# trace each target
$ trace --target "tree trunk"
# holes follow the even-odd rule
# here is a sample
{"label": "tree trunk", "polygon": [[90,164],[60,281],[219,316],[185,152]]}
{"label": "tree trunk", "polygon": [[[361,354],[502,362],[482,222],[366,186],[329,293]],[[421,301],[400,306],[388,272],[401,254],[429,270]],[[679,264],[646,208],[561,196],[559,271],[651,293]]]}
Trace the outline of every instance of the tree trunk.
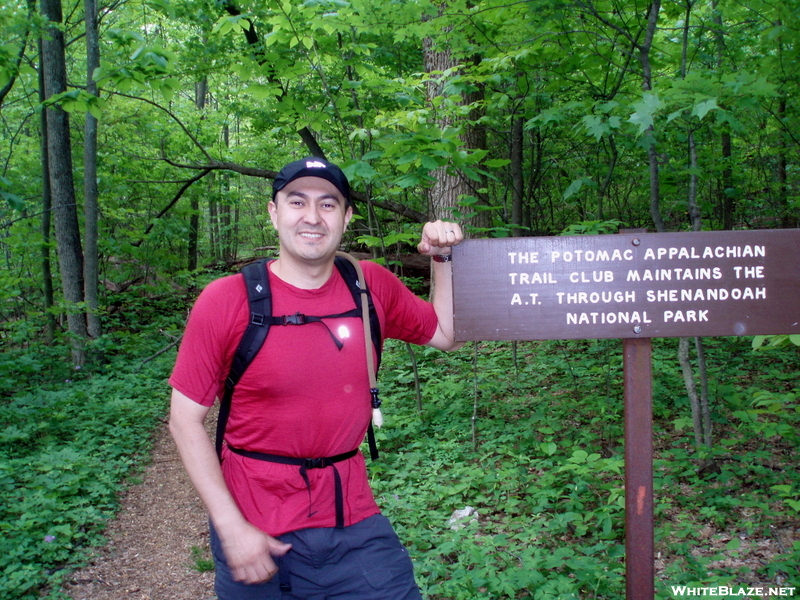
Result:
{"label": "tree trunk", "polygon": [[[87,335],[85,316],[77,307],[83,300],[83,262],[72,167],[69,121],[67,113],[57,105],[47,109],[47,130],[49,175],[55,221],[55,229],[63,293],[67,304],[67,320],[72,339],[72,357],[76,368],[84,364],[84,348]],[[45,93],[48,99],[66,90],[66,76],[65,53],[63,33],[58,26],[62,20],[60,0],[42,0],[41,7],[43,19],[55,24],[46,30],[42,44],[43,49],[42,60]]]}
{"label": "tree trunk", "polygon": [[216,178],[213,172],[208,185],[208,203],[209,215],[208,219],[209,235],[210,253],[213,260],[217,261],[221,258],[220,245],[219,225],[218,220],[216,196]]}
{"label": "tree trunk", "polygon": [[510,167],[512,183],[512,208],[511,212],[512,234],[515,238],[523,235],[524,230],[523,225],[524,188],[523,167],[523,132],[524,118],[520,117],[514,116],[512,122],[511,140],[510,149]]}
{"label": "tree trunk", "polygon": [[[660,210],[660,181],[658,157],[653,136],[654,128],[651,124],[646,133],[651,139],[647,149],[649,168],[650,192],[650,213],[657,232],[665,232],[666,228]],[[650,59],[650,53],[654,36],[656,31],[658,17],[660,10],[660,0],[653,0],[650,5],[644,43],[639,47],[643,76],[643,91],[652,91],[652,69]]]}
{"label": "tree trunk", "polygon": [[611,159],[607,169],[606,176],[599,191],[598,198],[598,209],[597,218],[602,221],[605,220],[605,201],[608,196],[616,167],[619,157],[619,153],[616,144],[614,135],[612,134],[607,138],[611,154]]}
{"label": "tree trunk", "polygon": [[689,356],[689,338],[680,338],[678,356],[684,379],[684,383],[689,397],[691,410],[695,443],[695,447],[700,447],[703,442],[703,424],[695,379]]}
{"label": "tree trunk", "polygon": [[[40,143],[42,174],[42,214],[41,223],[42,243],[41,250],[43,287],[44,295],[45,331],[44,339],[46,344],[51,345],[55,340],[56,319],[53,311],[54,303],[54,297],[50,250],[51,238],[51,212],[52,206],[49,176],[47,138],[47,111],[43,109],[40,113]],[[44,71],[41,63],[42,57],[42,40],[39,39],[38,44],[40,63],[38,72],[39,102],[44,103],[46,96],[44,88]]]}
{"label": "tree trunk", "polygon": [[[795,228],[798,224],[798,219],[791,205],[789,194],[788,167],[789,162],[787,156],[790,151],[790,145],[787,141],[787,135],[783,130],[779,130],[778,135],[781,137],[778,145],[778,158],[777,177],[779,201],[782,209],[781,218],[781,226],[784,228]],[[778,108],[778,118],[781,123],[785,122],[787,111],[787,102],[786,98],[783,94],[779,99]]]}
{"label": "tree trunk", "polygon": [[531,200],[528,206],[527,214],[525,223],[531,233],[536,234],[542,234],[547,228],[545,225],[545,212],[538,193],[538,189],[542,180],[544,171],[544,143],[542,133],[536,129],[532,129],[530,133],[531,138],[530,143],[530,157],[531,167],[529,181],[527,186]]}
{"label": "tree trunk", "polygon": [[[708,401],[707,370],[702,338],[694,337],[697,354],[697,363],[698,375],[702,383],[699,395],[692,368],[688,358],[689,338],[681,338],[679,349],[679,361],[683,370],[685,383],[691,406],[696,447],[704,446],[711,448],[710,413]],[[702,231],[702,214],[697,201],[698,175],[697,147],[694,130],[690,129],[687,140],[688,149],[689,185],[687,196],[688,212],[692,231]],[[687,55],[691,13],[693,2],[687,2],[684,23],[682,58],[680,73],[682,79],[686,78],[688,71]],[[693,127],[690,120],[689,127]]]}
{"label": "tree trunk", "polygon": [[[455,173],[449,172],[445,166],[436,170],[432,175],[436,181],[428,191],[428,211],[430,219],[447,218],[451,215],[446,209],[457,207],[459,198],[469,193],[469,190]],[[423,40],[424,64],[426,72],[444,71],[455,65],[448,50],[438,52],[433,49],[433,41],[430,37]],[[442,94],[441,86],[432,81],[427,82],[427,93],[429,101]],[[451,126],[452,122],[446,116],[438,119],[438,124],[441,129]]]}
{"label": "tree trunk", "polygon": [[[735,201],[732,161],[732,140],[729,125],[723,124],[720,136],[723,170],[722,168],[720,203],[722,208],[722,223],[723,229],[728,230],[732,229],[734,225]],[[716,42],[716,66],[717,72],[722,72],[725,50],[724,26],[721,14],[718,8],[719,0],[712,0],[712,21],[714,25],[714,35]]]}
{"label": "tree trunk", "polygon": [[[230,264],[235,261],[238,229],[238,203],[234,210],[231,205],[230,184],[231,173],[227,172],[223,172],[220,177],[221,198],[226,198],[227,201],[219,205],[218,212],[221,216],[222,226],[220,232],[220,243],[222,254],[222,259],[226,264]],[[226,150],[230,145],[230,131],[229,127],[226,123],[223,128],[223,137]]]}
{"label": "tree trunk", "polygon": [[[429,214],[431,218],[452,219],[452,209],[464,210],[459,201],[466,196],[479,197],[479,204],[485,205],[486,201],[476,190],[482,187],[481,183],[469,180],[466,176],[445,166],[437,169],[431,174],[436,180],[433,186],[428,190]],[[423,42],[423,55],[425,70],[429,73],[445,71],[458,65],[449,49],[436,49],[432,38],[426,38]],[[479,117],[473,109],[467,123],[463,125],[462,141],[465,148],[473,150],[486,148],[486,134],[482,127],[473,125]],[[487,227],[490,223],[490,211],[479,211],[464,223],[475,227]],[[442,86],[430,80],[427,85],[428,102],[432,102],[434,98],[442,95]],[[476,90],[464,96],[462,104],[470,105],[477,101],[484,91],[477,87]],[[437,124],[441,131],[456,125],[450,116],[443,115],[438,118]]]}
{"label": "tree trunk", "polygon": [[[198,262],[198,244],[200,220],[200,209],[198,196],[196,192],[193,192],[190,200],[190,208],[191,212],[190,216],[189,233],[187,244],[187,252],[188,256],[187,265],[189,271],[193,271],[197,268]],[[195,88],[195,103],[197,110],[202,112],[205,108],[208,89],[208,80],[204,77],[201,81],[197,82]]]}
{"label": "tree trunk", "polygon": [[[85,221],[84,274],[85,298],[87,309],[87,322],[88,334],[95,339],[101,335],[101,325],[98,296],[99,276],[98,227],[99,217],[97,175],[97,156],[98,120],[87,111],[85,123],[84,148],[84,215]],[[84,0],[87,56],[87,91],[95,97],[98,93],[97,86],[93,78],[94,70],[100,66],[100,62],[97,23],[97,9],[96,0]]]}

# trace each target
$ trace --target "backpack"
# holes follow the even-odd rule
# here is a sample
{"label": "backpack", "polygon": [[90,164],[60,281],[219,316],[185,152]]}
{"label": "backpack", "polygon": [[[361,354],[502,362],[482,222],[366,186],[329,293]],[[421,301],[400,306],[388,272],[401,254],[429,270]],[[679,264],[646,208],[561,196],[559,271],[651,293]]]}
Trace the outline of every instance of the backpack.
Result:
{"label": "backpack", "polygon": [[[319,317],[300,314],[272,316],[272,299],[266,265],[271,259],[263,259],[247,265],[242,270],[247,291],[250,314],[250,320],[234,355],[221,402],[217,424],[215,445],[218,458],[221,460],[224,435],[230,411],[234,388],[263,345],[272,325],[287,326],[319,322],[327,327],[322,319],[358,316],[364,321],[367,313],[364,309],[363,298],[367,301],[368,317],[364,323],[365,337],[368,331],[379,367],[381,355],[381,340],[380,323],[369,291],[364,281],[358,262],[344,252],[337,252],[334,263],[352,294],[356,307],[347,312]],[[378,394],[370,349],[368,345],[367,358],[370,376],[372,411],[377,411],[381,404]],[[373,424],[371,420],[367,434],[371,457],[374,461],[378,456]],[[336,345],[341,349],[341,342],[329,331]]]}

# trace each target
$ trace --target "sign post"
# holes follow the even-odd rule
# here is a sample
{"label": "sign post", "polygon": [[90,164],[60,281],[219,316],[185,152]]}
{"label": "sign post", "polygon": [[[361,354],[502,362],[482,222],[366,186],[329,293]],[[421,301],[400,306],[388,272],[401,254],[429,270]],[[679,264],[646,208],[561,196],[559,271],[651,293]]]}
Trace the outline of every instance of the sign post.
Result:
{"label": "sign post", "polygon": [[625,446],[626,566],[626,597],[630,600],[651,600],[654,596],[654,537],[653,514],[653,476],[652,380],[651,339],[623,339],[624,398],[625,416]]}
{"label": "sign post", "polygon": [[619,338],[623,340],[624,368],[625,436],[626,582],[628,600],[652,600],[654,593],[652,370],[650,337],[739,336],[800,333],[800,230],[762,230],[648,234],[627,232],[616,235],[468,240],[453,249],[453,270],[455,333],[458,341],[578,339]]}

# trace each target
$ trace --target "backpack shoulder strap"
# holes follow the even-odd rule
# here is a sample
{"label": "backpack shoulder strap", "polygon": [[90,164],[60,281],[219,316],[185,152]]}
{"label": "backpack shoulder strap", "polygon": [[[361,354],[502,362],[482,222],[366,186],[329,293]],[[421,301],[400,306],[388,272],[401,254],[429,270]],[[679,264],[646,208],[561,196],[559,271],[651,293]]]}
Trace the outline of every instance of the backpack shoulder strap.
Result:
{"label": "backpack shoulder strap", "polygon": [[243,277],[247,292],[250,317],[247,327],[234,355],[229,374],[225,382],[225,390],[221,401],[217,425],[215,446],[217,454],[220,459],[225,430],[230,411],[232,395],[235,386],[263,345],[269,331],[270,323],[269,318],[272,313],[272,301],[266,265],[270,260],[263,259],[247,265],[242,270]]}
{"label": "backpack shoulder strap", "polygon": [[372,342],[376,354],[378,366],[380,366],[382,343],[380,322],[369,290],[365,281],[363,289],[361,289],[358,274],[352,262],[341,253],[336,255],[335,264],[347,285],[353,297],[357,308],[362,310],[362,301],[365,297],[368,303],[369,317],[369,323]]}
{"label": "backpack shoulder strap", "polygon": [[[379,455],[375,436],[374,427],[381,427],[382,419],[380,408],[381,402],[377,385],[376,367],[369,347],[371,340],[378,368],[380,364],[382,344],[379,320],[362,270],[357,260],[344,252],[337,252],[335,263],[352,294],[357,307],[362,313],[362,318],[365,334],[367,368],[370,380],[371,403],[373,410],[373,417],[370,421],[367,432],[368,443],[372,460],[376,460]],[[367,305],[363,304],[366,298]]]}

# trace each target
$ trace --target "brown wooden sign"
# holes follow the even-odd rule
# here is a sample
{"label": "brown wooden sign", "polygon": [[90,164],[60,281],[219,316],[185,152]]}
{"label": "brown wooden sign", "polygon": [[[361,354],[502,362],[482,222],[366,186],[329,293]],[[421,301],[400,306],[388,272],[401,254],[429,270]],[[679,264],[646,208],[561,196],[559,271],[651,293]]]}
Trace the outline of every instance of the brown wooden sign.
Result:
{"label": "brown wooden sign", "polygon": [[760,230],[671,233],[627,233],[611,235],[468,240],[454,248],[453,272],[456,337],[459,341],[677,337],[692,336],[733,336],[800,333],[800,230]]}

